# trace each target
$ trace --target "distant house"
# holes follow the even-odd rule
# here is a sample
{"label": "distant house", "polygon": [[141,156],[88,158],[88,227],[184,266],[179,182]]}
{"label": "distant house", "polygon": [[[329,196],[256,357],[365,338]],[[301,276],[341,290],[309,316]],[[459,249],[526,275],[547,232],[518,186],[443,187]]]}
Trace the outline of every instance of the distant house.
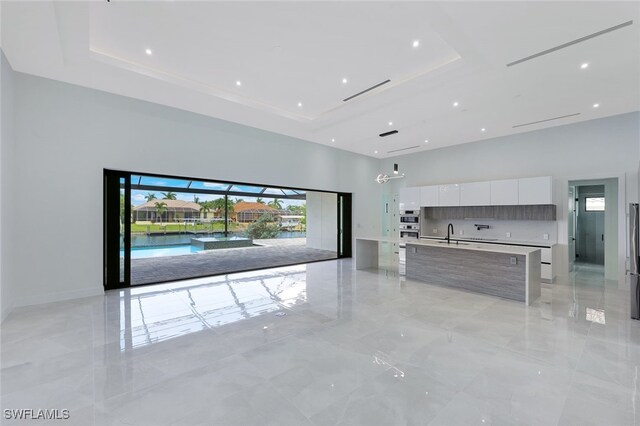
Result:
{"label": "distant house", "polygon": [[271,214],[278,217],[285,212],[274,208],[265,204],[254,202],[246,202],[242,201],[234,204],[234,215],[237,222],[252,222],[260,218],[264,214]]}
{"label": "distant house", "polygon": [[288,214],[286,215],[280,215],[280,221],[279,225],[282,229],[291,230],[296,229],[300,227],[305,216],[301,215],[294,215]]}
{"label": "distant house", "polygon": [[[180,222],[186,220],[193,220],[201,218],[201,206],[196,203],[187,201],[162,199],[162,200],[154,199],[133,208],[133,218],[136,222],[140,221],[167,222]],[[156,203],[166,203],[165,209],[160,218],[158,217]]]}

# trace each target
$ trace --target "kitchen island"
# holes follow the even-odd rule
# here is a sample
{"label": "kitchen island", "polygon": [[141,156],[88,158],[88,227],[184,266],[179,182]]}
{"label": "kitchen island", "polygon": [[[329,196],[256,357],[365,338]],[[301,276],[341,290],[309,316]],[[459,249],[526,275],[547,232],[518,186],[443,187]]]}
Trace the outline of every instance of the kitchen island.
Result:
{"label": "kitchen island", "polygon": [[406,274],[408,278],[433,284],[464,289],[476,292],[524,302],[530,306],[540,295],[540,260],[541,252],[539,248],[501,245],[492,245],[431,240],[413,240],[406,242]]}

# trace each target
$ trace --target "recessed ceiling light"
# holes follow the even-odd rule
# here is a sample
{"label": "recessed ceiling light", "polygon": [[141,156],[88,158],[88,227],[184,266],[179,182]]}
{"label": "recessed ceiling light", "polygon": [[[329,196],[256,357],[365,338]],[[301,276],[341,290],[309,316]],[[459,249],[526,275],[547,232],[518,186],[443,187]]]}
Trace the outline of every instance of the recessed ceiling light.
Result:
{"label": "recessed ceiling light", "polygon": [[236,81],[236,86],[242,86],[242,82],[240,81]]}
{"label": "recessed ceiling light", "polygon": [[342,81],[343,84],[347,84],[348,81],[347,78],[343,78]]}
{"label": "recessed ceiling light", "polygon": [[152,51],[151,49],[147,48],[146,50],[145,48],[145,53],[150,56],[151,56],[153,52]]}
{"label": "recessed ceiling light", "polygon": [[456,107],[460,104],[456,101],[454,103],[453,101],[453,106]]}
{"label": "recessed ceiling light", "polygon": [[426,139],[425,138],[424,143],[428,143],[429,141],[430,140]]}
{"label": "recessed ceiling light", "polygon": [[414,40],[412,44],[413,47],[415,48],[419,47],[420,43],[420,41],[418,40]]}
{"label": "recessed ceiling light", "polygon": [[374,154],[378,154],[378,150],[376,150],[375,149]]}
{"label": "recessed ceiling light", "polygon": [[302,102],[298,102],[297,106],[298,104],[298,107],[302,107]]}
{"label": "recessed ceiling light", "polygon": [[595,103],[594,105],[593,103],[593,108],[598,108],[600,106],[599,103]]}
{"label": "recessed ceiling light", "polygon": [[481,128],[481,132],[485,132],[487,130],[485,128]]}
{"label": "recessed ceiling light", "polygon": [[582,64],[581,64],[580,68],[583,69],[585,69],[589,67],[589,63],[584,63]]}
{"label": "recessed ceiling light", "polygon": [[332,137],[331,142],[335,142],[335,138],[333,138]]}
{"label": "recessed ceiling light", "polygon": [[388,123],[389,126],[392,126],[393,124],[392,120],[391,122],[390,120]]}

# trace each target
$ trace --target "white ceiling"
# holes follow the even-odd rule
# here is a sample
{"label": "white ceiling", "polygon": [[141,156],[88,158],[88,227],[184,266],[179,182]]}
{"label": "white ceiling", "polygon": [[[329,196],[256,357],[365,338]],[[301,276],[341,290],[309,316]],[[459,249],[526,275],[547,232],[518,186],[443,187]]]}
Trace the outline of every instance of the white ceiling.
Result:
{"label": "white ceiling", "polygon": [[[640,110],[640,2],[201,2],[157,1],[135,2],[116,0],[90,2],[2,2],[2,47],[15,70],[171,106],[380,158],[447,146]],[[505,64],[631,20],[634,24],[508,68]],[[343,99],[388,79],[389,83],[345,103]],[[573,116],[520,127],[513,126],[569,115]],[[377,134],[396,129],[400,133],[382,139]]]}

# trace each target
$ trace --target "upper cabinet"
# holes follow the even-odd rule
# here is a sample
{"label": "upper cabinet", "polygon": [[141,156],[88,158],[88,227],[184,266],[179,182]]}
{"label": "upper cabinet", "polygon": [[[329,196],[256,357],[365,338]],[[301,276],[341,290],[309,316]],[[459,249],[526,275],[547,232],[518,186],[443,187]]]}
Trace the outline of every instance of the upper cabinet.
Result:
{"label": "upper cabinet", "polygon": [[552,204],[552,182],[551,177],[548,176],[544,177],[539,177],[518,179],[519,194],[518,205],[524,205],[547,204]]}
{"label": "upper cabinet", "polygon": [[490,191],[491,205],[517,205],[519,198],[519,191],[518,180],[513,179],[509,180],[490,181]]}
{"label": "upper cabinet", "polygon": [[420,206],[420,187],[406,187],[404,188],[400,188],[399,195],[399,211],[414,210],[419,210]]}
{"label": "upper cabinet", "polygon": [[[552,188],[552,180],[551,176],[541,177],[464,183],[403,188],[400,191],[400,203],[399,207],[401,211],[412,210],[417,210],[422,207],[489,206],[545,205],[553,205]],[[555,216],[555,209],[552,214]]]}
{"label": "upper cabinet", "polygon": [[459,206],[483,206],[491,204],[491,186],[490,182],[476,182],[472,183],[464,183],[460,184],[460,197]]}
{"label": "upper cabinet", "polygon": [[420,187],[420,207],[432,207],[439,206],[439,199],[438,195],[439,191],[439,187],[438,185],[426,186]]}
{"label": "upper cabinet", "polygon": [[439,185],[439,206],[460,206],[460,184],[449,184],[447,185]]}

